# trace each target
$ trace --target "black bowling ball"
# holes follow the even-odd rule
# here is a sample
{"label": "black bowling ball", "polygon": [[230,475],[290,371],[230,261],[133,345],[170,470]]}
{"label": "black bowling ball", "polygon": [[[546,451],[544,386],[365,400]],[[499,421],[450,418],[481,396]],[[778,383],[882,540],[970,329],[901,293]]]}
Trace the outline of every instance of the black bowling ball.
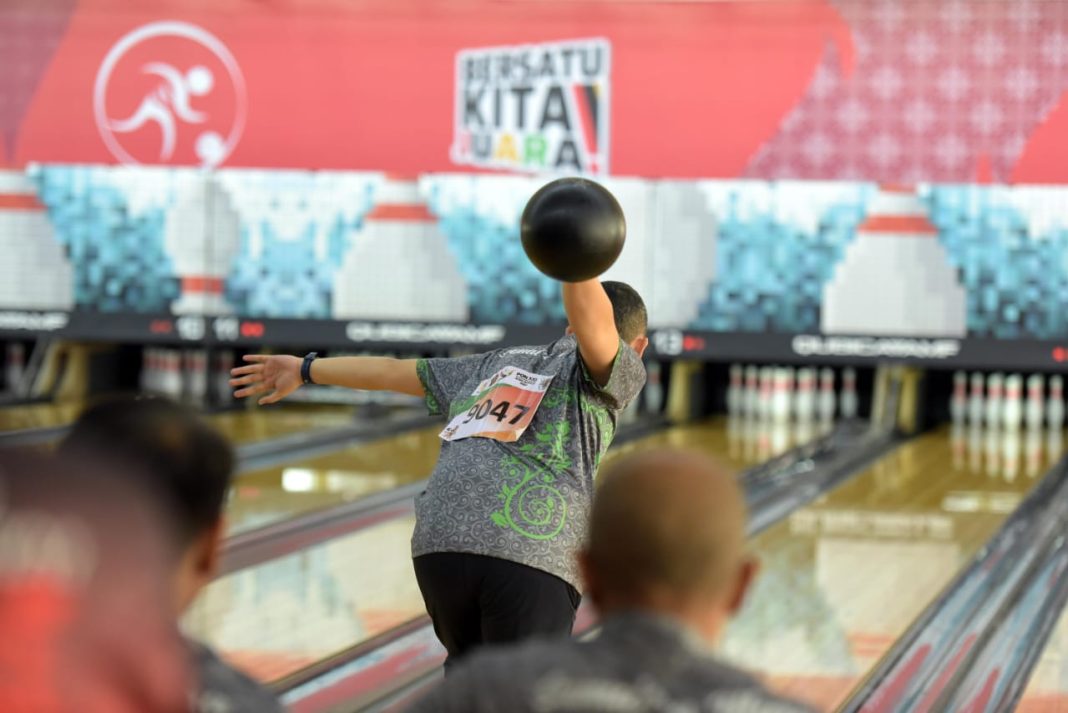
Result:
{"label": "black bowling ball", "polygon": [[576,282],[595,278],[610,268],[623,249],[626,229],[623,211],[614,196],[601,185],[583,178],[562,178],[545,185],[530,198],[522,214],[520,229],[523,248],[534,266],[549,277],[566,282]]}

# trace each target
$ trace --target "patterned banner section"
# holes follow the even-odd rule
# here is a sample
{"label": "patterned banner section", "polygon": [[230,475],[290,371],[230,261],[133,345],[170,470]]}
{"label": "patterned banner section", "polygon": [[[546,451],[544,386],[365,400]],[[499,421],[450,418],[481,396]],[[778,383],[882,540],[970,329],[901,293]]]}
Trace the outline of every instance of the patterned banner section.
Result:
{"label": "patterned banner section", "polygon": [[[541,179],[440,174],[410,179],[362,173],[165,169],[44,165],[25,172],[0,173],[1,307],[17,310],[345,321],[365,341],[410,341],[414,338],[387,334],[371,322],[470,325],[560,326],[564,321],[559,287],[532,267],[518,240],[518,215]],[[730,333],[1063,340],[1068,331],[1068,218],[1063,211],[1068,189],[1048,187],[892,186],[848,182],[656,181],[607,179],[606,184],[619,198],[629,219],[624,255],[605,277],[630,282],[643,293],[655,327]],[[419,342],[441,341],[427,325]]]}

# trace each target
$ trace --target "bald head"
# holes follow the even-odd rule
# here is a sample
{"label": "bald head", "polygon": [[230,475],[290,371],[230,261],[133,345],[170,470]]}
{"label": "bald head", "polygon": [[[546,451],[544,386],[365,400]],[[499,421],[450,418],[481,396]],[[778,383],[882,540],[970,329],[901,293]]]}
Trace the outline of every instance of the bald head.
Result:
{"label": "bald head", "polygon": [[745,554],[746,506],[734,474],[706,456],[690,451],[664,450],[640,452],[617,461],[603,473],[594,502],[587,547],[583,557],[593,596],[603,608],[606,598],[634,607],[655,600],[674,599],[709,603],[725,602],[733,596]]}

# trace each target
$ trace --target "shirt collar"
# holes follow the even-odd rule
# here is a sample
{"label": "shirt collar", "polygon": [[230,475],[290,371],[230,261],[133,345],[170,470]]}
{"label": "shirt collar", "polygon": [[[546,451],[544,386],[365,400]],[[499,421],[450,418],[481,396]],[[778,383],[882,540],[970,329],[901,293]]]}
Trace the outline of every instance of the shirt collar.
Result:
{"label": "shirt collar", "polygon": [[646,611],[632,610],[613,614],[602,622],[602,636],[617,638],[639,639],[646,645],[661,642],[665,645],[684,649],[696,655],[711,658],[715,658],[713,647],[693,630],[677,619],[668,616]]}

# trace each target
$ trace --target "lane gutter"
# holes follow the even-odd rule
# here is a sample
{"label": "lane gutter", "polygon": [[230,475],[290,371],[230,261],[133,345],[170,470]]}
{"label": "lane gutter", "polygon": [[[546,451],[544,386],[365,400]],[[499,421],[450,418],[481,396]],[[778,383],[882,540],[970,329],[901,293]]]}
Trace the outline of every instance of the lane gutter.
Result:
{"label": "lane gutter", "polygon": [[[981,549],[913,623],[839,707],[838,713],[929,710],[936,711],[960,709],[948,707],[949,699],[969,691],[963,685],[976,683],[970,673],[985,659],[992,672],[990,653],[997,651],[993,666],[1001,673],[1008,648],[997,635],[1014,635],[1029,625],[1021,612],[1031,611],[1037,621],[1048,615],[1048,607],[1033,605],[1017,609],[1037,582],[1059,581],[1066,576],[1059,563],[1064,553],[1064,533],[1068,524],[1068,456],[1052,468]],[[1020,654],[1020,663],[1038,655],[1029,650]],[[1062,605],[1068,588],[1054,589]]]}

